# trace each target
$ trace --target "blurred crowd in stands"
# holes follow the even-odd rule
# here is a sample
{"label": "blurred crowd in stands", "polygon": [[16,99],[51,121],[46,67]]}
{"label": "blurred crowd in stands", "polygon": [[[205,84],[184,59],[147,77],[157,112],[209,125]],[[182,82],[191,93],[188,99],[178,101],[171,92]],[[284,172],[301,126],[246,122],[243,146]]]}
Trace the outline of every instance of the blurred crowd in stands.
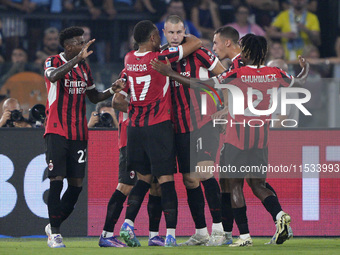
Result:
{"label": "blurred crowd in stands", "polygon": [[[62,51],[58,41],[58,34],[61,29],[74,25],[81,26],[85,32],[84,36],[86,40],[96,39],[93,49],[94,53],[88,59],[92,69],[94,78],[99,89],[104,89],[110,86],[112,80],[116,79],[122,67],[125,54],[133,48],[132,28],[139,21],[143,19],[151,19],[159,29],[162,40],[162,44],[166,42],[162,31],[164,24],[164,20],[168,15],[177,14],[185,20],[186,32],[193,34],[201,38],[205,47],[212,49],[212,41],[215,30],[222,26],[231,26],[238,30],[241,37],[248,33],[265,36],[270,44],[268,61],[275,59],[284,59],[289,65],[289,72],[295,74],[294,67],[297,63],[297,56],[301,54],[306,57],[312,64],[310,79],[313,83],[312,92],[311,108],[322,109],[327,105],[327,92],[320,82],[321,78],[340,77],[340,33],[337,32],[338,25],[338,17],[329,18],[332,14],[326,12],[340,6],[340,1],[295,0],[116,0],[0,0],[0,100],[12,96],[6,84],[13,75],[23,72],[32,72],[43,75],[43,64],[47,56],[57,54]],[[322,32],[322,27],[327,27],[329,33]],[[93,109],[89,108],[89,117]],[[228,67],[228,62],[222,63]],[[326,2],[331,3],[328,8]]]}

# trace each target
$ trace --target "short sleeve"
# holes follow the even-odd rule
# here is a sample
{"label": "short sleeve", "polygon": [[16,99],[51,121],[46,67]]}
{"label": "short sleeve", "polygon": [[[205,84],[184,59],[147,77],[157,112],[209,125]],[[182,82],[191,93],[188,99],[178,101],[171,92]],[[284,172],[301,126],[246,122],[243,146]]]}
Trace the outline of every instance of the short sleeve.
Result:
{"label": "short sleeve", "polygon": [[210,71],[212,71],[215,67],[218,62],[218,58],[209,50],[203,47],[196,51],[196,55],[197,59],[201,62],[204,67]]}
{"label": "short sleeve", "polygon": [[168,59],[171,63],[180,61],[183,57],[183,48],[181,44],[180,46],[176,47],[171,47],[162,51],[158,56],[158,59],[164,62],[166,61],[165,58],[169,58]]}

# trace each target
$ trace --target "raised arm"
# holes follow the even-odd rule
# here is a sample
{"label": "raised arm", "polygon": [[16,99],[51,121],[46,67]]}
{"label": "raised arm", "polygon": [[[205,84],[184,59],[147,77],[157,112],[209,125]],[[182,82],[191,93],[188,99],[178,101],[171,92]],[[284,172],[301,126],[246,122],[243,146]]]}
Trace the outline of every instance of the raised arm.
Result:
{"label": "raised arm", "polygon": [[187,57],[189,55],[200,48],[202,46],[202,42],[200,39],[193,35],[186,35],[185,39],[185,43],[182,44],[183,50],[183,58]]}
{"label": "raised arm", "polygon": [[208,87],[204,85],[207,85],[213,87],[215,82],[213,79],[202,80],[194,78],[190,78],[183,76],[172,69],[169,61],[166,57],[167,64],[162,63],[160,60],[156,59],[152,60],[151,64],[153,68],[154,69],[160,73],[165,76],[169,76],[171,79],[175,80],[185,86],[192,88],[203,88],[207,89]]}
{"label": "raised arm", "polygon": [[309,71],[310,67],[309,63],[306,60],[306,59],[299,55],[298,57],[300,66],[302,69],[300,73],[294,78],[294,82],[293,86],[301,86],[305,84]]}
{"label": "raised arm", "polygon": [[77,56],[76,56],[72,59],[63,65],[50,71],[46,70],[46,77],[49,81],[54,82],[55,82],[60,79],[64,78],[64,77],[68,72],[72,70],[73,67],[81,61],[85,59],[94,52],[92,50],[88,52],[88,47],[96,40],[94,39],[84,45],[84,46]]}

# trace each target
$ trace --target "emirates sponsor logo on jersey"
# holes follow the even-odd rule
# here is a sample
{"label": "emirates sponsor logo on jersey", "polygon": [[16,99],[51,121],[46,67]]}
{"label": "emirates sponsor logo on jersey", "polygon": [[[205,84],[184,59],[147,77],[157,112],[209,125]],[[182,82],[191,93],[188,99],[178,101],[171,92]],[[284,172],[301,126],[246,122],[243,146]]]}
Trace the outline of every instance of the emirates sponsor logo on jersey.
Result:
{"label": "emirates sponsor logo on jersey", "polygon": [[85,93],[86,89],[86,82],[82,81],[70,81],[69,79],[65,79],[65,87],[69,88],[69,94],[81,94]]}

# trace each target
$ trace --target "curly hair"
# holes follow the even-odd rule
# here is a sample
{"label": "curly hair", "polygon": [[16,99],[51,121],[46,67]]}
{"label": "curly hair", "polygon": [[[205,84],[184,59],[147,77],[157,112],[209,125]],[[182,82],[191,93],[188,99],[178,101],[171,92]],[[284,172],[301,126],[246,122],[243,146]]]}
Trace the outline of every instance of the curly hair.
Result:
{"label": "curly hair", "polygon": [[59,35],[59,40],[60,44],[64,49],[64,44],[66,40],[71,39],[77,36],[82,36],[84,34],[84,30],[80,27],[73,26],[68,28],[67,28],[61,31]]}
{"label": "curly hair", "polygon": [[253,60],[253,65],[255,65],[258,67],[264,63],[268,50],[267,40],[262,36],[257,36],[253,34],[247,34],[240,39],[241,43],[241,49],[244,54],[245,57],[251,60]]}
{"label": "curly hair", "polygon": [[148,41],[152,32],[156,29],[155,25],[149,20],[145,20],[138,22],[135,26],[133,31],[133,35],[134,39],[138,45],[139,45]]}

